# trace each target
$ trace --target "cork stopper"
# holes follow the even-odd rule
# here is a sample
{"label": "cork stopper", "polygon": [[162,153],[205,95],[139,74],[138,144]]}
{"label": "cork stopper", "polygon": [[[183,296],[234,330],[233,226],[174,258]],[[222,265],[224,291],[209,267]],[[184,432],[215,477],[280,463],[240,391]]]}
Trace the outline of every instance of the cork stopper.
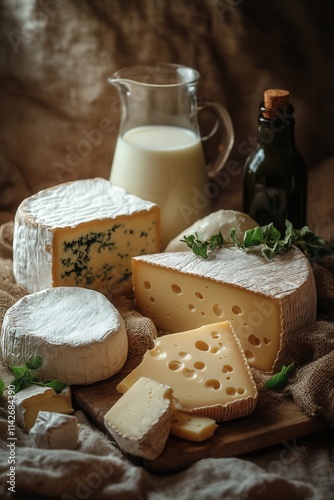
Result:
{"label": "cork stopper", "polygon": [[290,92],[286,90],[280,89],[269,89],[264,92],[264,108],[266,108],[262,113],[264,117],[268,119],[276,115],[274,110],[281,109],[289,104]]}

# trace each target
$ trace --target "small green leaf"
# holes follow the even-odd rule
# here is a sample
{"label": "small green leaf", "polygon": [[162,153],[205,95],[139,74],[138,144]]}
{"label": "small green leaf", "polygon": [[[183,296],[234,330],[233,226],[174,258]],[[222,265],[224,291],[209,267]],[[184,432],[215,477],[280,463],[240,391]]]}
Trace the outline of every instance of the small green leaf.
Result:
{"label": "small green leaf", "polygon": [[257,227],[255,228],[246,230],[244,234],[243,245],[244,248],[249,248],[251,247],[260,245],[264,241],[263,234],[261,227]]}
{"label": "small green leaf", "polygon": [[295,365],[294,361],[293,363],[287,366],[284,365],[281,370],[281,371],[272,376],[265,384],[265,387],[272,390],[279,390],[283,388],[287,385],[289,377],[293,374],[295,366]]}
{"label": "small green leaf", "polygon": [[27,361],[25,364],[26,367],[32,370],[36,370],[40,368],[41,367],[43,362],[41,357],[35,356],[31,361]]}
{"label": "small green leaf", "polygon": [[225,242],[222,234],[220,230],[218,233],[211,236],[207,241],[210,250],[213,250],[218,247],[219,248],[221,248]]}
{"label": "small green leaf", "polygon": [[17,380],[30,375],[30,373],[28,368],[25,364],[24,366],[11,366],[11,370],[13,371],[14,378],[17,379]]}
{"label": "small green leaf", "polygon": [[231,228],[230,232],[230,236],[232,240],[238,248],[240,248],[242,247],[242,243],[239,240],[237,236],[236,230],[235,228]]}
{"label": "small green leaf", "polygon": [[0,378],[0,396],[2,396],[5,390],[5,385],[4,381]]}
{"label": "small green leaf", "polygon": [[28,361],[22,366],[12,366],[11,368],[13,372],[14,378],[11,383],[14,387],[14,392],[16,393],[32,385],[46,386],[51,387],[58,393],[62,391],[67,385],[62,383],[57,380],[53,380],[44,382],[40,381],[33,373],[32,371],[36,370],[41,367],[42,363],[42,358],[38,357],[34,357],[32,360]]}
{"label": "small green leaf", "polygon": [[45,386],[53,388],[57,394],[61,393],[67,386],[67,384],[63,383],[58,380],[52,380],[50,381],[46,381],[42,384]]}
{"label": "small green leaf", "polygon": [[13,379],[12,383],[10,384],[14,386],[14,390],[15,394],[24,389],[30,386],[31,384],[30,380],[29,380],[26,378],[21,378],[19,379]]}

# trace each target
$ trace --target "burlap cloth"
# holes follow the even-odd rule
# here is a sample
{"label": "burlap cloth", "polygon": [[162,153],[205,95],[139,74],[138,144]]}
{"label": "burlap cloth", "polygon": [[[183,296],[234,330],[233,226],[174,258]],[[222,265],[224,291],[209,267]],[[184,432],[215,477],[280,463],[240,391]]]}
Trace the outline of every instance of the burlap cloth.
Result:
{"label": "burlap cloth", "polygon": [[[284,497],[298,499],[331,499],[334,486],[333,459],[332,429],[324,436],[320,434],[318,441],[324,446],[320,449],[314,448],[312,456],[306,455],[304,447],[295,446],[292,455],[294,460],[284,461],[280,450],[278,461],[272,454],[226,459],[203,459],[181,473],[165,476],[156,476],[128,462],[110,440],[91,424],[83,411],[76,411],[80,424],[80,443],[77,450],[37,450],[30,447],[28,436],[17,427],[16,432],[16,455],[15,498],[26,498],[29,492],[35,499],[56,497],[63,499],[77,498],[110,499],[140,499],[145,498],[160,499],[209,499],[213,498],[250,499],[268,498],[272,500]],[[293,397],[296,403],[310,416],[322,415],[332,427],[334,420],[334,256],[328,256],[313,266],[318,296],[318,316],[315,324],[289,337],[283,354],[286,363],[295,362],[297,369],[291,383],[277,397]],[[7,309],[27,292],[17,286],[12,273],[12,235],[13,223],[9,222],[0,227],[0,326]],[[1,400],[0,419],[0,498],[13,498],[8,492],[8,450],[6,442],[7,427],[6,400],[4,395]],[[7,385],[11,379],[11,373],[0,360],[1,376]],[[254,371],[257,384],[262,385],[267,379]]]}

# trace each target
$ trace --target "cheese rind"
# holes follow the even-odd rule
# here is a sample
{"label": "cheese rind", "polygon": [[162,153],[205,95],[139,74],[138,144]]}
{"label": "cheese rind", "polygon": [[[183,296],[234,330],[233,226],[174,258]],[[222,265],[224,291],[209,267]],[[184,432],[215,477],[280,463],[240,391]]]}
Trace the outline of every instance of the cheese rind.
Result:
{"label": "cheese rind", "polygon": [[197,416],[186,412],[179,411],[175,411],[172,416],[170,434],[179,438],[195,442],[201,442],[212,437],[218,426],[214,420],[210,418]]}
{"label": "cheese rind", "polygon": [[73,415],[62,414],[50,411],[40,411],[38,413],[37,418],[33,426],[29,431],[30,440],[33,447],[45,449],[66,449],[73,450],[77,447],[79,435],[79,430],[78,419]]}
{"label": "cheese rind", "polygon": [[71,392],[69,387],[64,390],[61,394],[57,394],[53,388],[35,385],[33,385],[16,393],[14,401],[16,413],[15,415],[17,424],[27,431],[28,431],[32,428],[36,421],[39,411],[48,411],[66,414],[70,414],[74,412],[71,402]]}
{"label": "cheese rind", "polygon": [[106,428],[113,437],[121,449],[126,452],[135,456],[143,457],[149,460],[154,460],[160,455],[164,448],[170,431],[170,424],[172,412],[172,389],[167,385],[162,384],[144,377],[141,377],[113,406],[104,417],[104,421]]}
{"label": "cheese rind", "polygon": [[1,347],[4,360],[8,365],[22,365],[35,356],[41,357],[43,361],[41,368],[34,372],[40,380],[57,379],[69,385],[85,385],[109,378],[120,370],[126,361],[128,349],[128,340],[124,322],[117,310],[104,295],[96,291],[78,287],[54,287],[25,296],[6,311],[2,326]]}
{"label": "cheese rind", "polygon": [[131,257],[137,255],[160,251],[160,231],[159,206],[137,197],[101,178],[95,178],[68,182],[43,190],[24,200],[18,208],[15,216],[13,242],[13,270],[16,281],[30,292],[35,292],[53,286],[79,286],[104,291],[110,289],[115,293],[124,293],[131,288]]}
{"label": "cheese rind", "polygon": [[231,320],[234,329],[240,340],[250,365],[266,372],[272,372],[275,368],[279,353],[286,334],[311,324],[315,321],[317,302],[314,276],[309,262],[299,250],[294,249],[269,261],[257,253],[247,253],[235,247],[229,247],[212,252],[207,259],[203,259],[190,252],[168,252],[133,258],[133,281],[136,306],[140,313],[151,318],[159,329],[165,332],[176,332],[223,320]]}
{"label": "cheese rind", "polygon": [[155,347],[146,353],[141,363],[117,385],[117,390],[122,393],[126,393],[141,377],[146,377],[171,386],[173,390],[173,397],[180,403],[180,408],[188,412],[213,419],[217,422],[241,417],[252,413],[256,405],[257,397],[257,389],[239,341],[232,328],[231,323],[227,321],[203,326],[196,329],[162,336],[155,340]]}

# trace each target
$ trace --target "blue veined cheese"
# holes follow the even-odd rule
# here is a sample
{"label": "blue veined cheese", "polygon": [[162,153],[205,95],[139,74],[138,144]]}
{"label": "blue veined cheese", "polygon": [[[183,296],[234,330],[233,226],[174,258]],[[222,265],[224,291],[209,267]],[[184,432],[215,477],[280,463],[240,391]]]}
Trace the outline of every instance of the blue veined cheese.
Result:
{"label": "blue veined cheese", "polygon": [[190,252],[167,252],[133,258],[133,280],[136,308],[141,314],[151,318],[159,330],[172,333],[199,327],[206,324],[227,320],[231,321],[250,365],[266,372],[272,372],[276,368],[286,335],[312,324],[316,319],[317,297],[313,271],[306,257],[298,249],[294,249],[269,261],[257,253],[247,252],[235,247],[226,247],[211,253],[208,259],[203,259]]}
{"label": "blue veined cheese", "polygon": [[31,292],[57,286],[79,286],[104,292],[110,290],[114,293],[123,293],[131,289],[131,258],[136,255],[141,255],[160,251],[160,228],[159,207],[155,204],[137,197],[101,178],[96,178],[68,182],[41,191],[23,201],[18,208],[15,218],[13,244],[13,271],[17,283]]}

